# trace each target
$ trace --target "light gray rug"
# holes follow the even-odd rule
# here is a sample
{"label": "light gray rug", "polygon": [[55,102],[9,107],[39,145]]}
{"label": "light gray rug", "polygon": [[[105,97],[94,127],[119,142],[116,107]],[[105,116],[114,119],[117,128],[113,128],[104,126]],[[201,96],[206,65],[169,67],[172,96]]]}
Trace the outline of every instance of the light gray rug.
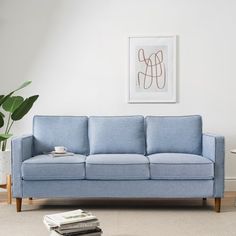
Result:
{"label": "light gray rug", "polygon": [[95,204],[92,202],[84,204],[84,203],[73,201],[69,204],[65,205],[60,204],[56,201],[51,200],[43,203],[38,203],[36,199],[31,206],[27,201],[23,206],[23,212],[19,213],[15,213],[15,205],[9,206],[5,204],[0,204],[0,235],[7,236],[47,236],[50,234],[46,229],[42,222],[43,216],[46,214],[61,212],[80,208],[91,211],[98,217],[101,223],[101,227],[104,232],[103,236],[171,236],[186,235],[190,236],[194,235],[213,236],[236,236],[236,208],[229,206],[224,206],[221,213],[215,213],[210,205],[205,206],[201,206],[201,201],[183,202],[179,202],[176,204],[172,202],[164,202],[158,201],[157,204],[138,202],[140,201],[128,202],[102,202]]}

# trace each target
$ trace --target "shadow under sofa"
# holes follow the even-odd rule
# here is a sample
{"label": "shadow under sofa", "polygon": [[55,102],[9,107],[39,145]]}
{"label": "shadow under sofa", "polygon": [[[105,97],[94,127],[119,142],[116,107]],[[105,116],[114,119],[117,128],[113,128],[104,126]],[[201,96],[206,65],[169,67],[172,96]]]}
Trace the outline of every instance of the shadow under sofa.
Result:
{"label": "shadow under sofa", "polygon": [[[215,198],[215,211],[220,213],[220,203],[224,193],[224,137],[215,135],[202,133],[202,121],[201,116],[195,115],[193,116],[134,116],[94,116],[90,117],[80,116],[35,116],[33,122],[33,134],[14,138],[12,142],[12,161],[13,195],[16,199],[17,212],[21,211],[22,198],[55,198],[59,197],[78,198]],[[46,154],[53,150],[55,146],[66,146],[69,151],[76,154],[72,156],[60,157],[52,157]]]}

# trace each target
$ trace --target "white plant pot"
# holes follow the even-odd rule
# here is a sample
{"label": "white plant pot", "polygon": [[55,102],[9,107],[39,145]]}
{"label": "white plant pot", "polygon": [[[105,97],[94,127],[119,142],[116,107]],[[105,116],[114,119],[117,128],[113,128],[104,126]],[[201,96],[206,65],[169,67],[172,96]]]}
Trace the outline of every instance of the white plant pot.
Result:
{"label": "white plant pot", "polygon": [[6,179],[7,175],[11,174],[11,151],[9,150],[5,150],[7,151],[0,151],[0,184],[6,184]]}

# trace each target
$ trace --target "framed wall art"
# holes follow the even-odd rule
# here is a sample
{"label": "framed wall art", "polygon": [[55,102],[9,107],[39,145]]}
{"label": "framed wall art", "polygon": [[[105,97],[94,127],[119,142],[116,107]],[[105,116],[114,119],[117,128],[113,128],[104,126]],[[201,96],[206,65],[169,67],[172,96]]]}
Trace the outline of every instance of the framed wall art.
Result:
{"label": "framed wall art", "polygon": [[129,80],[128,103],[172,103],[176,102],[176,36],[161,36],[157,37],[129,37]]}

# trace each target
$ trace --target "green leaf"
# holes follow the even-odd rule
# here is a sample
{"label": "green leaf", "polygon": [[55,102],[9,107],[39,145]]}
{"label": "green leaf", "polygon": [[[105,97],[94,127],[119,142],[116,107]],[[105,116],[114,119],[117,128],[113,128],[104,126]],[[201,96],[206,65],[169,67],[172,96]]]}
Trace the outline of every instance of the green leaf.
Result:
{"label": "green leaf", "polygon": [[0,111],[0,116],[3,118],[6,116]]}
{"label": "green leaf", "polygon": [[38,99],[39,95],[36,95],[32,96],[24,100],[24,102],[13,112],[11,116],[12,120],[16,121],[22,119],[29,111],[33,105],[36,100]]}
{"label": "green leaf", "polygon": [[4,126],[4,120],[2,116],[0,116],[0,128]]}
{"label": "green leaf", "polygon": [[22,89],[32,83],[32,81],[25,81],[22,85],[15,90],[11,92],[5,96],[4,95],[0,95],[0,107],[8,98],[9,97],[15,92],[21,89]]}
{"label": "green leaf", "polygon": [[14,92],[15,92],[27,86],[33,82],[31,81],[25,81],[20,87],[13,91]]}
{"label": "green leaf", "polygon": [[2,105],[3,109],[8,112],[12,113],[23,103],[24,99],[23,97],[19,96],[11,96],[13,97],[9,97]]}
{"label": "green leaf", "polygon": [[0,134],[0,142],[4,141],[5,140],[6,140],[12,136],[12,134]]}
{"label": "green leaf", "polygon": [[10,93],[0,99],[0,107],[14,92],[14,91]]}
{"label": "green leaf", "polygon": [[0,102],[1,100],[2,98],[3,100],[4,95],[0,95]]}
{"label": "green leaf", "polygon": [[4,119],[5,115],[1,112],[0,113],[0,128],[4,126]]}

